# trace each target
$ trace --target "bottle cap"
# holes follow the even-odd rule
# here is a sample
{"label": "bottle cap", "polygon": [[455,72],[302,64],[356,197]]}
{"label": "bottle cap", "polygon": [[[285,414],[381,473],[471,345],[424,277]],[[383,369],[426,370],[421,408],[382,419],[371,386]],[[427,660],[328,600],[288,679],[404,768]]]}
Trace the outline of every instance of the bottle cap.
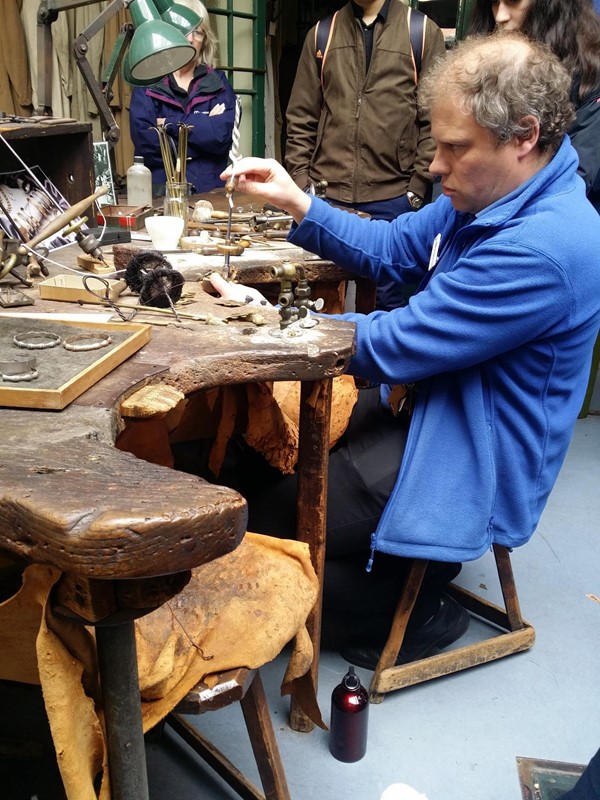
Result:
{"label": "bottle cap", "polygon": [[342,682],[345,688],[350,691],[355,691],[361,686],[360,680],[355,673],[353,666],[349,666],[348,671],[342,680]]}
{"label": "bottle cap", "polygon": [[135,156],[134,157],[134,163],[139,163],[143,164],[144,163],[144,159],[143,156],[139,156],[137,155]]}

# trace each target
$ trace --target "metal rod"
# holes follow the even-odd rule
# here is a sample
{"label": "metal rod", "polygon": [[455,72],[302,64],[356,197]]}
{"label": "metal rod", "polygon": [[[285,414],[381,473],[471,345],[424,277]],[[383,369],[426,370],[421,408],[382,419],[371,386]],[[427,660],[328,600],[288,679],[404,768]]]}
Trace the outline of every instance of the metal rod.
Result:
{"label": "metal rod", "polygon": [[[240,140],[241,102],[240,96],[236,94],[234,123],[232,134],[232,144],[229,153],[229,158],[234,169],[237,161],[242,157],[239,150]],[[233,172],[225,185],[226,194],[228,199],[228,210],[226,234],[226,244],[230,244],[231,240],[233,205],[233,194],[237,185],[237,178]],[[224,276],[227,280],[230,270],[230,253],[226,251],[224,259]]]}
{"label": "metal rod", "polygon": [[95,630],[100,678],[106,727],[107,747],[111,792],[112,800],[148,800],[149,794],[143,733],[134,622],[130,621],[118,625],[108,626],[97,626]]}

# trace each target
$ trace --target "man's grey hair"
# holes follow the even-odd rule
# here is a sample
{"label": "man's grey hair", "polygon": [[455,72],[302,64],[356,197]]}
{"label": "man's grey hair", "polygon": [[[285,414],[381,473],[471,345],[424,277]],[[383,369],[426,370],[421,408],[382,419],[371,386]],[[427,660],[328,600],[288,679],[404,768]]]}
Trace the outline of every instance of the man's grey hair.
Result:
{"label": "man's grey hair", "polygon": [[540,130],[538,145],[540,152],[555,153],[575,117],[570,98],[572,79],[554,54],[543,45],[532,42],[519,33],[498,32],[487,36],[471,37],[455,47],[422,78],[419,88],[419,104],[429,111],[439,98],[451,96],[463,113],[472,115],[479,124],[490,131],[502,145],[515,137],[526,137],[532,127],[527,117],[532,117],[539,122]]}

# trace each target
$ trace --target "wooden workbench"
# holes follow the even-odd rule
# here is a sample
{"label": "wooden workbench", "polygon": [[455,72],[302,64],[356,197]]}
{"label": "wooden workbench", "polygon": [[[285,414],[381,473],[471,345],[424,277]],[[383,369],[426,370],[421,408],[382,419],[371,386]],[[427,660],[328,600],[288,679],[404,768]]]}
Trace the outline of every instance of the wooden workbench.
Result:
{"label": "wooden workbench", "polygon": [[[133,457],[113,447],[123,425],[121,403],[144,385],[162,386],[185,396],[216,386],[275,380],[302,380],[299,458],[298,537],[309,543],[318,577],[323,576],[329,421],[332,377],[344,373],[355,344],[352,325],[325,318],[297,339],[278,336],[279,318],[276,309],[261,309],[268,324],[258,329],[241,320],[221,326],[187,320],[153,328],[151,342],[61,411],[1,408],[2,441],[0,448],[0,548],[26,562],[48,563],[65,572],[54,601],[61,613],[96,627],[104,691],[114,800],[143,800],[147,795],[132,619],[160,605],[180,590],[192,568],[238,546],[246,525],[246,505],[238,493]],[[185,284],[195,299],[184,311],[205,313],[224,318],[239,310],[220,305],[196,283]],[[36,305],[22,308],[23,315],[41,312],[74,313],[76,305],[36,299]],[[312,677],[317,684],[320,604],[308,622],[315,649]],[[291,725],[305,731],[312,727],[298,708],[292,708]],[[103,309],[86,305],[85,310],[98,313]]]}

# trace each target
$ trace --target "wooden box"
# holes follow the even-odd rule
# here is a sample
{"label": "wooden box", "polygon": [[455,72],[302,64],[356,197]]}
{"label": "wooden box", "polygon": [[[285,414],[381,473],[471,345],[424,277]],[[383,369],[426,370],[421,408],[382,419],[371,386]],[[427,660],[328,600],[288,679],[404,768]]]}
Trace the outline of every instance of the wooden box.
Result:
{"label": "wooden box", "polygon": [[[69,122],[57,122],[50,119],[33,124],[0,121],[0,131],[20,157],[30,168],[37,164],[50,179],[71,206],[92,194],[95,186],[94,169],[92,150],[92,127],[91,123]],[[4,147],[0,149],[0,173],[23,168],[23,164]],[[91,218],[91,210],[85,214]]]}
{"label": "wooden box", "polygon": [[[151,334],[151,325],[132,323],[91,322],[27,318],[25,314],[20,317],[0,317],[0,361],[4,362],[16,354],[36,355],[38,379],[27,382],[7,382],[4,377],[0,377],[0,406],[56,410],[63,409],[149,341]],[[23,349],[14,346],[14,335],[35,332],[58,335],[62,340],[56,347],[38,350]],[[69,351],[63,347],[65,338],[91,333],[111,336],[111,343],[108,347],[87,351]]]}
{"label": "wooden box", "polygon": [[[94,275],[84,276],[70,274],[68,275],[59,275],[45,280],[38,284],[40,298],[44,299],[71,302],[96,303],[103,303],[103,298],[107,290],[119,282],[113,279],[95,279]],[[83,277],[92,291],[88,291],[84,283]]]}

